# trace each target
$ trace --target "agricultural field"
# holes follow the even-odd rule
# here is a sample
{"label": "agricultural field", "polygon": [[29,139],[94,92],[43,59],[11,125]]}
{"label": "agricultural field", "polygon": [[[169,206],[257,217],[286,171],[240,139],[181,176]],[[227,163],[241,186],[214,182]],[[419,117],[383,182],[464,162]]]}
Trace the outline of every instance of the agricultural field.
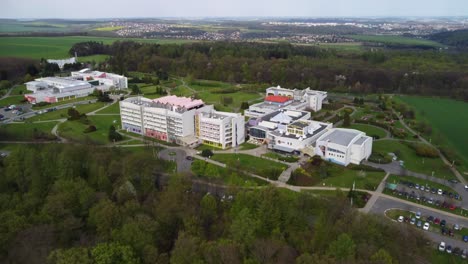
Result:
{"label": "agricultural field", "polygon": [[432,175],[432,172],[434,172],[434,177],[444,179],[455,179],[455,177],[449,169],[443,162],[440,158],[425,158],[417,156],[415,151],[404,143],[397,140],[381,140],[373,142],[373,152],[385,154],[391,152],[396,154],[399,160],[403,160],[405,168],[411,171],[421,173],[428,175]]}
{"label": "agricultural field", "polygon": [[[180,44],[194,41],[187,40],[151,39],[130,39],[103,37],[81,36],[68,36],[66,37],[0,37],[0,57],[20,57],[36,59],[44,58],[53,59],[60,59],[67,58],[71,56],[68,52],[72,45],[79,42],[92,41],[102,42],[105,44],[110,44],[119,40],[131,40],[144,43],[175,44]],[[103,58],[102,56],[94,57],[96,61]]]}
{"label": "agricultural field", "polygon": [[121,26],[119,26],[111,27],[113,26],[109,26],[105,27],[99,27],[92,30],[99,31],[116,31],[121,29],[125,27]]}
{"label": "agricultural field", "polygon": [[[449,99],[422,97],[402,96],[398,98],[415,109],[416,111],[416,119],[428,122],[433,127],[433,142],[449,148],[455,150],[462,161],[463,173],[468,172],[468,142],[466,138],[468,134],[468,103]],[[440,140],[438,139],[440,134]]]}
{"label": "agricultural field", "polygon": [[443,47],[443,45],[434,41],[422,39],[414,38],[399,36],[386,36],[364,35],[349,35],[348,37],[352,38],[359,41],[368,42],[373,42],[386,44],[397,45],[405,45],[410,46],[415,45],[422,46],[426,46],[438,48]]}

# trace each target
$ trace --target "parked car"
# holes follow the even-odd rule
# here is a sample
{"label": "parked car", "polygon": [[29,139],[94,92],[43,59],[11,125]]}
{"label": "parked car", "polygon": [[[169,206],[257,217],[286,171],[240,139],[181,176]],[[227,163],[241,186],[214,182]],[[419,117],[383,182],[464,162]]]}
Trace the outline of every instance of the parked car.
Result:
{"label": "parked car", "polygon": [[428,201],[429,204],[433,204],[433,198],[431,197]]}
{"label": "parked car", "polygon": [[416,222],[416,218],[413,217],[412,219],[411,217],[410,224],[414,225]]}
{"label": "parked car", "polygon": [[447,245],[446,250],[447,253],[451,254],[452,252],[452,246],[451,245]]}
{"label": "parked car", "polygon": [[454,198],[457,200],[461,199],[460,198],[460,195],[459,194],[455,194]]}
{"label": "parked car", "polygon": [[444,227],[442,227],[441,230],[442,235],[448,235],[448,229]]}
{"label": "parked car", "polygon": [[468,235],[464,235],[462,239],[463,239],[464,242],[468,242]]}
{"label": "parked car", "polygon": [[463,259],[466,259],[467,255],[467,251],[465,248],[463,251],[462,249],[461,256]]}
{"label": "parked car", "polygon": [[415,189],[419,189],[420,187],[420,185],[416,183],[415,185]]}
{"label": "parked car", "polygon": [[437,193],[438,195],[442,195],[443,193],[442,189],[438,189]]}
{"label": "parked car", "polygon": [[441,242],[439,245],[438,249],[440,250],[438,251],[444,252],[446,248],[446,243],[445,242]]}
{"label": "parked car", "polygon": [[420,188],[421,191],[424,191],[425,189],[424,185],[421,185]]}
{"label": "parked car", "polygon": [[430,224],[427,222],[426,222],[423,227],[423,229],[427,231],[428,229],[429,231]]}
{"label": "parked car", "polygon": [[461,253],[461,249],[459,247],[455,247],[454,249],[453,247],[453,252],[452,252],[454,255],[459,256]]}
{"label": "parked car", "polygon": [[446,220],[442,220],[440,223],[441,228],[442,227],[445,227],[446,225]]}
{"label": "parked car", "polygon": [[456,208],[456,206],[452,204],[449,206],[450,211],[451,210],[455,210]]}
{"label": "parked car", "polygon": [[431,188],[431,193],[435,194],[436,192],[437,194],[437,190],[435,188]]}
{"label": "parked car", "polygon": [[186,160],[192,161],[193,159],[193,157],[191,156],[186,156]]}
{"label": "parked car", "polygon": [[454,224],[453,229],[456,230],[460,230],[460,226],[458,224]]}
{"label": "parked car", "polygon": [[434,220],[434,224],[438,224],[436,225],[440,224],[440,219],[439,218],[435,218]]}
{"label": "parked car", "polygon": [[422,221],[420,220],[418,220],[416,225],[418,228],[422,228]]}
{"label": "parked car", "polygon": [[421,215],[421,212],[418,211],[415,216],[417,218],[415,219],[420,219]]}
{"label": "parked car", "polygon": [[453,237],[454,235],[454,233],[452,229],[449,229],[448,231],[448,235]]}
{"label": "parked car", "polygon": [[433,216],[429,216],[426,220],[427,222],[432,223],[434,222],[434,217]]}
{"label": "parked car", "polygon": [[401,223],[404,221],[404,217],[403,216],[399,216],[397,221]]}
{"label": "parked car", "polygon": [[455,179],[451,179],[448,181],[455,184],[459,183],[459,181]]}

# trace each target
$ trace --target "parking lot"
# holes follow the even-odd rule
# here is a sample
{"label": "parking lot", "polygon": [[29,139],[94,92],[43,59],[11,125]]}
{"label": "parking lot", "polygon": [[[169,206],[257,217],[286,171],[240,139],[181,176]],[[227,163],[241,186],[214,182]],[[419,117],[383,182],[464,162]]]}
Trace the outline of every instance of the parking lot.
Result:
{"label": "parking lot", "polygon": [[32,105],[30,104],[18,104],[13,106],[16,106],[14,107],[9,107],[12,105],[4,106],[0,106],[0,120],[2,121],[7,119],[11,119],[13,120],[18,119],[18,121],[20,121],[19,116],[23,114],[31,112]]}
{"label": "parking lot", "polygon": [[404,181],[400,181],[397,185],[396,189],[391,191],[393,195],[408,199],[418,203],[425,204],[431,206],[453,210],[460,210],[461,202],[462,198],[460,194],[447,187],[445,189],[441,189],[433,187],[426,185],[421,185],[410,182]]}
{"label": "parking lot", "polygon": [[[399,224],[409,225],[420,230],[432,241],[435,248],[438,247],[439,243],[443,240],[447,245],[451,245],[453,248],[457,247],[461,250],[466,249],[468,250],[468,243],[464,242],[461,233],[468,233],[468,219],[449,214],[450,213],[441,213],[404,203],[397,200],[383,197],[379,197],[370,212],[375,214],[384,215],[387,210],[392,209],[398,209],[408,211],[411,213],[410,218],[416,218],[415,216],[417,212],[421,213],[420,218],[416,220],[415,224],[413,226],[410,221],[401,223]],[[421,220],[422,225],[432,216],[432,220],[429,221],[430,225],[429,232],[417,227],[417,221]],[[445,236],[442,232],[442,228],[439,223],[445,220],[445,225],[446,231]],[[454,230],[454,225],[457,224],[461,230],[458,231]],[[454,234],[454,236],[449,236],[449,232],[450,228]],[[436,217],[438,220],[439,225],[435,223]],[[397,219],[392,219],[396,222],[397,222]]]}

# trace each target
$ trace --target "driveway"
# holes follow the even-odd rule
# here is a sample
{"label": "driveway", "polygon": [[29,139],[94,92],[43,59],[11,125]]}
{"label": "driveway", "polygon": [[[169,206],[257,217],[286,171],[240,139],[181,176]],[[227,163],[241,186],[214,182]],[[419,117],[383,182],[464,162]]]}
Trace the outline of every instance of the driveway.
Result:
{"label": "driveway", "polygon": [[177,172],[180,173],[190,172],[191,171],[191,167],[192,161],[186,159],[187,155],[185,151],[181,149],[177,148],[170,148],[162,150],[159,153],[159,158],[169,161],[175,161],[177,164]]}

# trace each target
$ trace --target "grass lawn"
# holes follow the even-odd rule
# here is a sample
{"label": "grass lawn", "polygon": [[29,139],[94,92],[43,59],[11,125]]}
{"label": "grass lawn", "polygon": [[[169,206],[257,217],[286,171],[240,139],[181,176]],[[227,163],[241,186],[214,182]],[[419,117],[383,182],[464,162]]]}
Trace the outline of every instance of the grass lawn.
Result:
{"label": "grass lawn", "polygon": [[[59,135],[64,137],[75,141],[96,143],[97,144],[104,144],[111,143],[108,139],[109,127],[113,124],[118,125],[120,118],[116,116],[88,116],[91,125],[95,125],[98,130],[90,133],[86,133],[82,132],[89,126],[78,121],[67,121],[59,126]],[[114,124],[114,120],[116,121]]]}
{"label": "grass lawn", "polygon": [[421,185],[428,186],[438,189],[441,189],[454,194],[458,193],[456,192],[451,188],[445,185],[431,181],[418,178],[409,176],[390,175],[387,179],[387,182],[392,183],[399,183],[401,180],[411,182],[416,184],[417,183]]}
{"label": "grass lawn", "polygon": [[355,124],[350,124],[352,125],[348,128],[359,130],[366,133],[367,136],[370,136],[374,138],[383,138],[387,135],[386,134],[385,130],[379,127],[377,127],[369,125],[364,124],[354,123]]}
{"label": "grass lawn", "polygon": [[73,98],[75,99],[63,100],[49,105],[41,106],[33,106],[33,110],[37,110],[46,109],[52,107],[54,107],[60,105],[72,103],[92,100],[97,98],[93,96],[85,96],[87,97]]}
{"label": "grass lawn", "polygon": [[10,140],[27,141],[31,141],[35,139],[35,134],[39,133],[43,133],[48,137],[48,141],[54,137],[50,132],[57,123],[58,122],[47,122],[45,123],[30,123],[14,124],[10,124],[0,125],[0,136],[1,140]]}
{"label": "grass lawn", "polygon": [[247,150],[254,149],[259,147],[259,145],[254,144],[246,142],[242,143],[239,147],[239,150]]}
{"label": "grass lawn", "polygon": [[11,95],[11,96],[4,98],[0,100],[0,106],[8,106],[13,104],[16,105],[20,104],[24,104],[24,102],[20,102],[24,99],[24,96],[20,95]]}
{"label": "grass lawn", "polygon": [[28,93],[29,93],[31,92],[26,89],[26,85],[22,84],[20,85],[18,85],[14,88],[12,90],[10,94],[11,95],[22,95]]}
{"label": "grass lawn", "polygon": [[113,104],[95,113],[98,114],[120,114],[120,107],[119,102],[117,102]]}
{"label": "grass lawn", "polygon": [[[26,120],[29,122],[40,121],[49,120],[53,120],[65,118],[68,118],[68,108],[65,109],[61,109],[54,111],[42,114],[39,114],[28,119]],[[99,102],[95,102],[97,103],[87,104],[80,104],[75,107],[75,109],[81,113],[88,113],[100,108],[106,105],[108,103]]]}
{"label": "grass lawn", "polygon": [[320,181],[316,186],[340,187],[346,189],[350,189],[355,182],[355,188],[360,189],[375,190],[386,174],[383,172],[374,172],[354,170],[348,169],[344,167],[339,168],[337,164],[337,167],[331,170],[330,176]]}
{"label": "grass lawn", "polygon": [[[194,176],[197,178],[208,180],[211,182],[232,186],[248,187],[252,187],[268,185],[268,182],[260,179],[241,174],[235,173],[231,170],[227,168],[221,167],[210,163],[210,165],[215,167],[221,177],[217,178],[201,176]],[[199,161],[205,164],[209,164],[204,161]]]}
{"label": "grass lawn", "polygon": [[435,249],[431,252],[431,263],[444,264],[457,264],[466,263],[466,260],[462,259],[460,256],[456,256],[452,254],[449,254],[445,252],[439,252],[437,248],[433,248]]}
{"label": "grass lawn", "polygon": [[298,157],[289,155],[282,155],[275,152],[269,152],[261,155],[270,158],[275,159],[286,162],[296,162],[300,159]]}
{"label": "grass lawn", "polygon": [[419,120],[424,120],[432,126],[433,130],[433,139],[437,139],[437,135],[441,136],[443,140],[442,145],[454,150],[458,153],[464,166],[462,168],[468,172],[468,140],[466,140],[466,136],[468,133],[468,103],[448,99],[424,97],[402,96],[398,98],[415,109],[416,111],[416,118]]}
{"label": "grass lawn", "polygon": [[81,62],[93,62],[93,61],[98,63],[100,62],[104,62],[108,57],[109,59],[109,55],[104,55],[98,54],[100,55],[92,55],[88,56],[78,57],[78,61]]}
{"label": "grass lawn", "polygon": [[257,157],[245,154],[214,154],[211,158],[219,162],[224,163],[231,167],[231,168],[237,165],[238,169],[253,173],[263,177],[276,180],[280,176],[281,172],[287,169],[287,165]]}
{"label": "grass lawn", "polygon": [[455,179],[455,177],[449,169],[443,162],[440,158],[424,158],[417,156],[415,151],[405,144],[395,140],[381,140],[373,142],[373,151],[380,153],[387,153],[392,152],[397,154],[399,160],[403,160],[405,168],[411,171],[417,172],[429,175],[434,171],[434,176],[440,178],[451,179]]}

